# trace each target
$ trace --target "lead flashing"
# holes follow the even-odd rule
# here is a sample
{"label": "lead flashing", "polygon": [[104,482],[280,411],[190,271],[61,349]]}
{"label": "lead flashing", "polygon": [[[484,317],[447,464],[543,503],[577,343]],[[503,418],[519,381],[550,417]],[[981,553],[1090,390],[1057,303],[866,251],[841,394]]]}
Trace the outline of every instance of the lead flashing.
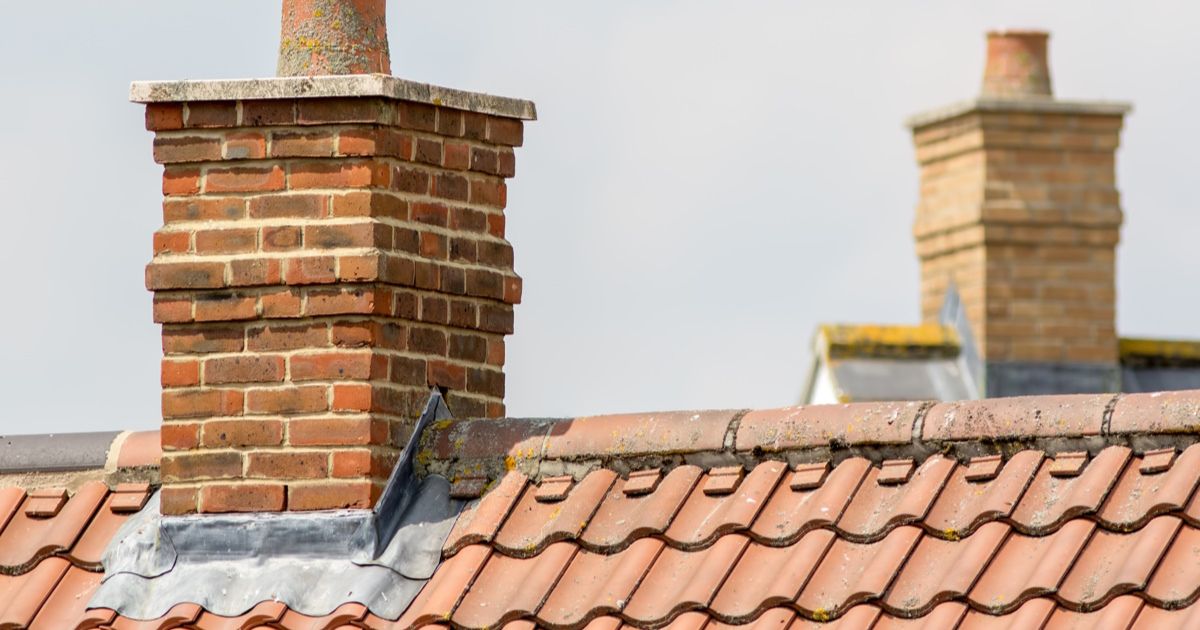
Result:
{"label": "lead flashing", "polygon": [[139,81],[131,84],[130,101],[142,104],[211,101],[367,97],[378,97],[423,103],[472,112],[526,120],[536,120],[536,106],[531,101],[460,90],[406,80],[384,74],[303,77],[281,77],[258,79],[154,81]]}
{"label": "lead flashing", "polygon": [[1132,103],[1120,101],[1079,101],[1029,97],[1025,98],[980,98],[970,99],[918,113],[905,119],[905,125],[911,129],[915,129],[951,119],[974,111],[1092,115],[1125,115],[1133,110]]}

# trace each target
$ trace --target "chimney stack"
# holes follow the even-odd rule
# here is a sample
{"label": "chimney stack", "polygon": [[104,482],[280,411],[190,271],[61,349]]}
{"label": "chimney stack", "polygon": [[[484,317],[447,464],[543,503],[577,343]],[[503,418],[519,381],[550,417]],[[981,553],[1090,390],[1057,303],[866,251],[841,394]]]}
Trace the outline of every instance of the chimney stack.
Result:
{"label": "chimney stack", "polygon": [[958,291],[983,363],[983,392],[992,397],[1021,393],[1071,393],[1119,390],[1118,347],[1115,325],[1115,256],[1123,217],[1115,177],[1115,156],[1127,103],[1057,100],[1051,93],[1044,32],[1008,31],[988,33],[988,55],[981,97],[913,116],[910,121],[920,172],[920,193],[914,230],[921,275],[921,305],[923,321],[936,322],[951,286]]}
{"label": "chimney stack", "polygon": [[[511,333],[522,286],[505,233],[506,180],[515,173],[514,148],[522,144],[523,121],[535,118],[533,103],[415,83],[384,75],[355,74],[253,80],[134,83],[131,100],[147,104],[146,125],[154,134],[154,159],[163,166],[163,225],[155,234],[145,282],[154,295],[154,319],[162,325],[162,509],[165,514],[372,508],[433,386],[443,389],[452,412],[461,417],[504,415],[504,337]],[[386,71],[387,63],[382,0],[286,0],[281,73]],[[315,32],[334,37],[296,46]]]}

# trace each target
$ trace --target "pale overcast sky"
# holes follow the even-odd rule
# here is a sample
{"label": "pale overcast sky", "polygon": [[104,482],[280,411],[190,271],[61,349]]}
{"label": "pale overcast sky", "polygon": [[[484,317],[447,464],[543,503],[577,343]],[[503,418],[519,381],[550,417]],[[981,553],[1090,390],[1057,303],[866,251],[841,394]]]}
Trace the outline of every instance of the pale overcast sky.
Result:
{"label": "pale overcast sky", "polygon": [[[808,368],[811,331],[821,321],[917,321],[917,268],[909,233],[916,196],[916,171],[904,116],[976,94],[982,70],[985,30],[998,27],[1050,28],[1053,84],[1060,97],[1133,100],[1118,167],[1126,219],[1119,256],[1119,329],[1122,334],[1200,337],[1200,218],[1196,190],[1200,11],[1190,2],[820,2],[564,2],[560,0],[481,2],[390,2],[389,15],[393,73],[404,78],[536,101],[541,119],[528,125],[509,195],[509,233],[526,290],[508,351],[508,404],[512,415],[566,415],[675,408],[776,406],[795,403]],[[0,434],[156,427],[159,421],[159,335],[142,278],[160,216],[160,168],[151,160],[151,135],[142,129],[142,107],[126,102],[130,80],[272,76],[278,35],[278,0],[12,2],[4,8],[0,53],[5,69],[0,97],[0,266],[7,274],[0,296]]]}

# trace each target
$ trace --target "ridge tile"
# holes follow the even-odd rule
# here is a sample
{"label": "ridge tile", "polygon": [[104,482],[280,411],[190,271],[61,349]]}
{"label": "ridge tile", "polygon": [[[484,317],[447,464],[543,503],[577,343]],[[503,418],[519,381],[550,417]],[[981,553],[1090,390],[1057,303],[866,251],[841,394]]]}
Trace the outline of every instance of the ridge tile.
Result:
{"label": "ridge tile", "polygon": [[926,414],[922,431],[922,439],[927,441],[988,439],[993,440],[1100,435],[1105,410],[1114,397],[1110,394],[1079,394],[1075,395],[1047,395],[960,401],[935,404]]}
{"label": "ridge tile", "polygon": [[1109,428],[1111,434],[1145,434],[1190,432],[1200,417],[1200,390],[1132,394],[1126,394],[1119,397],[1114,405]]}
{"label": "ridge tile", "polygon": [[954,460],[936,455],[925,460],[916,470],[908,481],[898,485],[885,485],[880,481],[883,471],[879,468],[872,468],[836,524],[837,529],[852,539],[863,540],[878,538],[895,526],[913,522],[923,519],[943,487],[956,464]]}
{"label": "ridge tile", "polygon": [[709,411],[682,411],[585,417],[556,422],[549,432],[544,455],[545,459],[561,459],[611,457],[623,457],[630,458],[651,455],[722,451],[728,427],[739,412],[728,410]]}
{"label": "ridge tile", "polygon": [[591,472],[579,482],[563,501],[554,503],[538,501],[534,487],[527,487],[495,537],[494,545],[510,554],[529,556],[551,543],[562,540],[577,538],[584,529],[617,477],[616,473],[606,468]]}
{"label": "ridge tile", "polygon": [[774,492],[752,525],[751,532],[756,539],[769,541],[773,544],[784,544],[798,539],[807,532],[817,527],[829,527],[841,517],[871,467],[870,461],[855,456],[841,462],[826,475],[821,485],[810,488],[798,489],[782,485]]}
{"label": "ridge tile", "polygon": [[907,444],[911,442],[916,418],[924,403],[915,402],[873,402],[830,405],[809,405],[767,410],[750,411],[744,415],[737,429],[735,444],[739,452],[761,449],[767,453],[815,447],[827,447],[834,443],[855,445],[878,444]]}
{"label": "ridge tile", "polygon": [[765,461],[755,467],[733,493],[720,495],[710,495],[704,489],[712,476],[712,472],[702,477],[697,487],[702,490],[693,490],[665,532],[665,536],[672,542],[683,547],[694,547],[704,545],[721,534],[747,529],[764,506],[786,469],[786,465],[778,461]]}
{"label": "ridge tile", "polygon": [[638,493],[631,495],[627,492],[628,484],[638,484],[642,478],[636,478],[631,474],[628,480],[617,480],[602,502],[580,537],[582,543],[593,549],[616,549],[626,546],[632,538],[660,534],[666,530],[702,475],[701,469],[695,466],[683,465],[672,470],[659,482],[656,489],[648,494]]}

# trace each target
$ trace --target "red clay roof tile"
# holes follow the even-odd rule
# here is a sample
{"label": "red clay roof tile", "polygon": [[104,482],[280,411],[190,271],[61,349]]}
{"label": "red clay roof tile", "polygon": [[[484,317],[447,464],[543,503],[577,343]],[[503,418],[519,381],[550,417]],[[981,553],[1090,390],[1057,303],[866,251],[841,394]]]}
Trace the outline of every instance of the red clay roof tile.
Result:
{"label": "red clay roof tile", "polygon": [[165,630],[183,627],[195,621],[203,611],[201,607],[192,603],[182,603],[173,607],[164,615],[156,619],[143,621],[135,620],[124,617],[118,617],[112,624],[112,630]]}
{"label": "red clay roof tile", "polygon": [[598,614],[618,613],[623,610],[634,590],[649,570],[663,548],[662,541],[644,537],[622,551],[608,555],[580,549],[539,611],[538,618],[544,622],[556,626],[576,626]]}
{"label": "red clay roof tile", "polygon": [[1195,603],[1185,608],[1175,610],[1161,609],[1149,604],[1143,606],[1130,630],[1161,630],[1169,628],[1200,628],[1200,603]]}
{"label": "red clay roof tile", "polygon": [[1081,474],[1075,477],[1057,477],[1051,474],[1052,461],[1045,461],[1019,502],[1011,517],[1016,528],[1025,533],[1042,533],[1056,528],[1067,519],[1093,512],[1098,508],[1113,486],[1130,455],[1130,451],[1127,447],[1113,446],[1102,450],[1087,466]]}
{"label": "red clay roof tile", "polygon": [[[13,516],[0,535],[0,565],[12,572],[23,572],[42,558],[51,554],[69,549],[81,535],[108,492],[103,483],[90,482],[83,485],[58,513],[50,518],[30,517],[23,508]],[[26,499],[26,504],[38,499],[31,497]]]}
{"label": "red clay roof tile", "polygon": [[1194,427],[1200,417],[1200,397],[1196,390],[1186,391],[1163,392],[1123,395],[1118,398],[1113,408],[1109,425],[1110,433],[1117,434],[1179,433],[1188,431],[1190,427]]}
{"label": "red clay roof tile", "polygon": [[837,528],[847,536],[857,540],[869,540],[878,539],[896,525],[918,521],[924,517],[938,495],[955,466],[954,460],[935,455],[922,463],[906,483],[890,485],[881,484],[878,479],[882,473],[881,468],[872,468],[842,515],[836,523]]}
{"label": "red clay roof tile", "polygon": [[367,613],[366,607],[356,602],[351,602],[341,605],[330,614],[322,617],[309,617],[288,609],[278,621],[278,626],[292,630],[326,630],[345,627],[356,628],[352,623],[363,619]]}
{"label": "red clay roof tile", "polygon": [[110,494],[101,507],[96,513],[77,542],[73,545],[68,554],[74,564],[96,570],[102,570],[101,563],[102,555],[115,534],[131,515],[127,512],[117,512],[112,509],[113,502],[122,496],[127,496],[122,494]]}
{"label": "red clay roof tile", "polygon": [[443,562],[416,598],[397,622],[402,628],[431,623],[449,618],[492,554],[491,548],[483,544],[476,544],[465,547]]}
{"label": "red clay roof tile", "polygon": [[470,628],[490,628],[534,613],[538,609],[577,551],[577,546],[567,542],[559,542],[550,545],[537,555],[527,559],[520,559],[497,554],[491,556],[451,617],[453,624]]}
{"label": "red clay roof tile", "polygon": [[960,602],[946,602],[936,606],[925,616],[914,618],[897,617],[885,614],[878,621],[870,630],[893,630],[950,629],[957,628],[961,620],[968,610],[967,606]]}
{"label": "red clay roof tile", "polygon": [[117,467],[122,468],[158,466],[162,456],[160,431],[147,431],[133,432],[126,435],[117,457]]}
{"label": "red clay roof tile", "polygon": [[1027,536],[1014,533],[1009,536],[967,596],[975,605],[993,614],[1007,613],[1028,598],[1056,591],[1095,528],[1092,522],[1085,520],[1072,520],[1054,533],[1046,536]]}
{"label": "red clay roof tile", "polygon": [[1144,588],[1152,572],[1171,543],[1181,524],[1180,518],[1164,516],[1153,520],[1142,529],[1129,535],[1101,530],[1096,531],[1074,564],[1058,590],[1059,598],[1085,610],[1097,608],[1115,595]]}
{"label": "red clay roof tile", "polygon": [[684,465],[676,468],[666,475],[651,493],[630,495],[625,491],[629,483],[638,483],[631,474],[630,480],[617,480],[599,507],[581,536],[581,542],[590,548],[615,550],[626,546],[633,537],[660,534],[665,531],[695,486],[702,473],[701,468]]}
{"label": "red clay roof tile", "polygon": [[[72,566],[68,568],[65,574],[48,597],[30,626],[30,630],[59,630],[83,625],[88,616],[86,611],[89,600],[100,583],[102,574]],[[91,617],[92,625],[111,622],[115,615],[112,611],[105,612],[97,610]]]}
{"label": "red clay roof tile", "polygon": [[17,575],[0,575],[0,627],[24,627],[30,624],[66,572],[70,565],[64,558],[48,558],[39,563],[28,572]]}
{"label": "red clay roof tile", "polygon": [[797,597],[828,550],[835,536],[833,532],[826,530],[815,530],[807,534],[797,544],[787,547],[770,547],[755,542],[749,545],[712,602],[711,609],[727,619],[750,620],[765,607],[790,603]]}
{"label": "red clay roof tile", "polygon": [[1186,505],[1200,480],[1200,443],[1187,448],[1170,469],[1163,472],[1142,472],[1142,458],[1134,458],[1106,500],[1097,516],[1106,527],[1125,530],[1137,528],[1156,515],[1181,509]]}
{"label": "red clay roof tile", "polygon": [[1043,630],[1127,630],[1140,613],[1143,603],[1139,598],[1133,596],[1117,597],[1102,609],[1092,612],[1078,612],[1064,608],[1056,609],[1044,626]]}
{"label": "red clay roof tile", "polygon": [[751,531],[756,538],[778,544],[791,543],[815,527],[829,527],[839,519],[870,469],[870,461],[860,458],[849,458],[835,467],[816,488],[799,490],[781,485],[773,494],[752,526]]}
{"label": "red clay roof tile", "polygon": [[1159,607],[1177,607],[1187,602],[1193,601],[1200,588],[1200,530],[1185,524],[1179,531],[1167,552],[1153,574],[1145,590],[1146,597]]}
{"label": "red clay roof tile", "polygon": [[971,466],[958,466],[924,520],[925,528],[941,533],[947,538],[966,536],[984,522],[1008,516],[1032,480],[1043,458],[1042,451],[1026,450],[1012,456],[995,475],[988,475],[986,479],[974,481],[970,479]]}
{"label": "red clay roof tile", "polygon": [[631,472],[626,480],[621,483],[623,494],[630,496],[638,496],[651,493],[656,489],[663,476],[662,470],[659,468]]}
{"label": "red clay roof tile", "polygon": [[795,612],[786,608],[773,608],[765,612],[755,620],[744,624],[729,624],[713,619],[705,626],[705,630],[784,630],[793,624],[797,618]]}
{"label": "red clay roof tile", "polygon": [[963,597],[970,589],[1007,536],[1010,530],[1008,525],[998,522],[992,522],[983,526],[972,535],[961,541],[949,541],[927,536],[923,537],[897,575],[883,602],[889,609],[902,611],[913,616],[923,615],[940,602]]}
{"label": "red clay roof tile", "polygon": [[816,629],[821,630],[860,630],[872,627],[880,616],[882,611],[874,605],[859,605],[851,608],[842,616],[828,623],[819,622],[806,619],[798,619],[793,625],[790,630]]}
{"label": "red clay roof tile", "polygon": [[663,549],[624,609],[624,616],[637,625],[658,625],[678,612],[707,606],[747,545],[749,539],[740,535],[729,535],[720,538],[713,545],[698,551],[684,551],[668,547]]}
{"label": "red clay roof tile", "polygon": [[692,492],[667,529],[665,536],[674,544],[687,548],[706,545],[721,534],[747,529],[766,503],[772,491],[778,483],[787,467],[781,462],[769,461],[756,466],[732,494],[711,495],[703,490],[712,474],[705,475],[698,484],[699,489]]}
{"label": "red clay roof tile", "polygon": [[835,540],[819,566],[796,599],[796,605],[810,617],[818,619],[836,617],[852,605],[879,597],[887,588],[921,536],[921,530],[914,527],[899,527],[877,542],[865,544],[854,543],[842,538]]}
{"label": "red clay roof tile", "polygon": [[494,544],[508,553],[526,556],[534,554],[552,542],[576,538],[582,532],[617,477],[615,472],[602,469],[588,474],[569,494],[563,501],[554,503],[541,502],[536,499],[536,487],[530,487],[521,495],[512,511],[496,535]]}
{"label": "red clay roof tile", "polygon": [[242,630],[248,628],[254,628],[279,621],[287,611],[287,607],[283,603],[272,601],[265,601],[258,604],[244,614],[234,617],[224,617],[208,612],[203,612],[192,625],[197,630]]}
{"label": "red clay roof tile", "polygon": [[1019,628],[1040,629],[1056,609],[1055,601],[1047,598],[1035,598],[1028,601],[1012,612],[1002,615],[995,615],[976,610],[969,610],[959,626],[959,630],[1007,630]]}
{"label": "red clay roof tile", "polygon": [[55,516],[66,503],[68,496],[66,488],[53,488],[36,490],[29,493],[29,499],[24,505],[24,511],[26,515],[35,518],[47,518]]}
{"label": "red clay roof tile", "polygon": [[527,485],[527,477],[520,472],[510,471],[500,479],[496,486],[479,501],[462,512],[456,522],[444,546],[444,552],[452,554],[465,545],[491,541],[511,511]]}

